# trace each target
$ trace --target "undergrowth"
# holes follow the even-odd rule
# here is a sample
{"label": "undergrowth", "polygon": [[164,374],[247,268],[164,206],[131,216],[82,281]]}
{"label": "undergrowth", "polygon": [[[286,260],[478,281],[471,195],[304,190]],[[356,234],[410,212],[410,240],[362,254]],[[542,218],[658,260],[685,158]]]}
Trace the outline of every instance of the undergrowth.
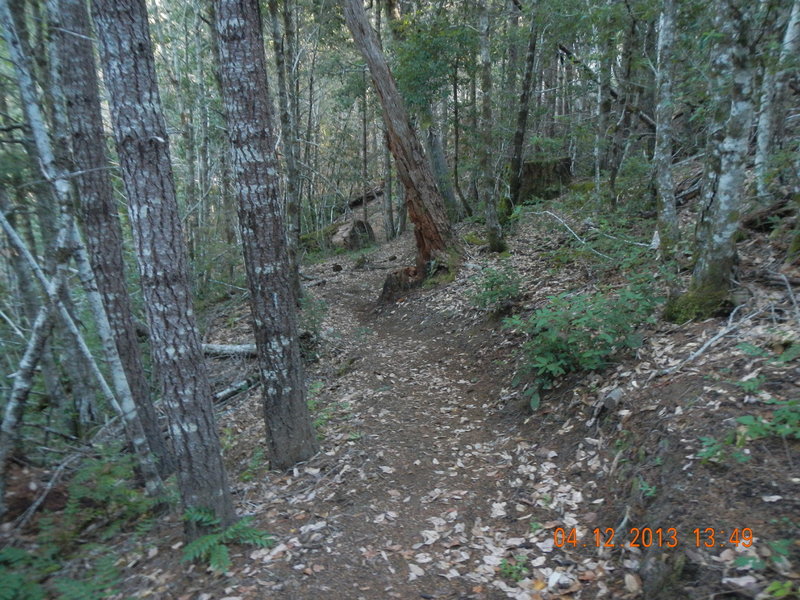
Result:
{"label": "undergrowth", "polygon": [[543,392],[553,387],[560,377],[569,373],[602,369],[612,363],[618,354],[627,349],[635,349],[642,345],[644,337],[636,330],[643,324],[654,321],[653,312],[659,301],[650,285],[640,280],[618,290],[604,291],[582,294],[562,294],[549,298],[546,305],[527,316],[515,315],[504,320],[504,327],[525,337],[520,349],[521,366],[515,379],[516,384],[525,384],[531,408],[535,410],[539,406]]}
{"label": "undergrowth", "polygon": [[228,545],[233,544],[239,544],[250,545],[262,548],[272,546],[273,538],[269,534],[254,527],[252,517],[246,517],[227,527],[222,528],[220,520],[208,511],[195,508],[188,508],[184,515],[184,519],[192,522],[211,532],[201,536],[191,542],[184,548],[183,561],[200,561],[207,564],[210,569],[216,573],[223,573],[230,569],[231,563]]}
{"label": "undergrowth", "polygon": [[[99,449],[96,455],[86,459],[72,477],[67,488],[67,502],[63,512],[40,518],[35,538],[29,548],[9,546],[0,551],[0,600],[36,600],[47,598],[62,600],[100,600],[116,593],[120,580],[116,557],[107,543],[121,532],[146,533],[153,525],[157,507],[166,499],[146,496],[135,482],[133,455],[124,453],[118,445],[110,445]],[[81,566],[79,578],[73,577],[67,566],[78,562]]]}

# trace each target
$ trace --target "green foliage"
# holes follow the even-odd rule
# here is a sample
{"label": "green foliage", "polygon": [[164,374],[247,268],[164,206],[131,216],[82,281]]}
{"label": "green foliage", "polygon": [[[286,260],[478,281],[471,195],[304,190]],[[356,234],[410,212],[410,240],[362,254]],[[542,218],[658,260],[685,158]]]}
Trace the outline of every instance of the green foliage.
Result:
{"label": "green foliage", "polygon": [[512,560],[504,559],[501,561],[500,568],[500,572],[501,576],[509,580],[517,582],[522,580],[528,575],[529,571],[525,566],[526,559],[525,555],[518,555]]}
{"label": "green foliage", "polygon": [[399,88],[411,111],[420,113],[425,117],[428,106],[443,96],[448,90],[453,68],[464,56],[468,56],[477,48],[478,40],[477,32],[464,24],[451,23],[447,14],[427,16],[417,13],[403,18],[397,27],[400,34],[395,40],[396,61],[392,68]]}
{"label": "green foliage", "polygon": [[645,283],[634,283],[615,292],[571,295],[565,294],[550,298],[546,306],[535,311],[529,317],[513,316],[504,320],[504,326],[524,335],[526,339],[521,346],[523,363],[516,379],[518,384],[532,374],[534,378],[527,390],[532,410],[538,408],[543,390],[550,389],[559,377],[572,372],[597,370],[608,366],[619,351],[640,347],[644,339],[635,330],[642,324],[653,321],[652,314],[658,301]]}
{"label": "green foliage", "polygon": [[41,561],[24,550],[13,547],[7,547],[0,550],[0,600],[42,600],[45,596],[45,591],[39,582],[43,577],[41,565],[36,563]]}
{"label": "green foliage", "polygon": [[767,420],[762,417],[758,417],[751,415],[745,415],[736,419],[737,423],[745,426],[748,439],[757,439],[769,437],[776,437],[800,439],[800,399],[786,401],[768,400],[767,403],[776,407],[773,411],[772,420]]}
{"label": "green foliage", "polygon": [[146,495],[139,486],[133,485],[135,457],[122,451],[118,445],[111,445],[99,449],[98,455],[84,461],[69,483],[67,503],[63,515],[57,526],[43,527],[42,532],[45,538],[52,536],[51,541],[62,547],[70,546],[85,528],[93,525],[101,539],[110,539],[123,529],[149,514],[160,500]]}
{"label": "green foliage", "polygon": [[[0,551],[0,600],[41,600],[47,597],[59,600],[101,600],[114,594],[120,582],[120,572],[116,565],[116,560],[107,547],[99,544],[87,544],[81,547],[79,555],[85,567],[81,571],[82,579],[75,579],[61,575],[50,577],[60,569],[59,556],[55,547],[46,545],[38,547],[35,552],[28,552],[20,548],[8,547]],[[52,590],[44,582],[49,579],[52,583]]]}
{"label": "green foliage", "polygon": [[763,591],[768,594],[770,598],[795,598],[800,596],[800,586],[796,587],[792,581],[782,581],[784,582],[774,581]]}
{"label": "green foliage", "polygon": [[184,519],[194,523],[203,529],[212,531],[201,536],[188,544],[184,550],[183,561],[200,561],[206,563],[211,570],[219,574],[228,570],[231,565],[230,555],[228,544],[241,544],[259,547],[269,547],[274,543],[271,535],[252,526],[253,518],[245,517],[228,527],[222,528],[220,524],[220,520],[207,510],[196,508],[188,508],[184,514]]}
{"label": "green foliage", "polygon": [[477,289],[471,296],[471,300],[474,305],[495,314],[500,314],[518,299],[521,294],[521,277],[510,267],[506,265],[499,269],[491,268],[485,269],[477,280]]}
{"label": "green foliage", "polygon": [[264,450],[258,447],[253,453],[246,467],[241,474],[240,477],[242,481],[247,482],[254,480],[259,474],[265,470],[267,465],[265,459]]}
{"label": "green foliage", "polygon": [[113,594],[120,581],[120,573],[115,563],[115,557],[107,552],[106,548],[100,546],[94,550],[98,555],[93,562],[85,578],[78,580],[64,577],[60,577],[54,582],[54,586],[60,595],[58,600],[102,600]]}
{"label": "green foliage", "polygon": [[750,455],[740,450],[746,445],[747,441],[772,437],[778,437],[786,439],[800,439],[800,400],[779,401],[772,399],[765,402],[776,407],[772,413],[772,418],[768,420],[760,416],[750,415],[739,416],[736,421],[741,427],[736,430],[730,431],[720,438],[705,436],[700,438],[702,447],[697,456],[704,462],[722,462],[729,456],[738,462],[742,463],[750,460]]}
{"label": "green foliage", "polygon": [[306,291],[300,300],[299,324],[300,332],[300,341],[301,353],[306,360],[312,362],[319,358],[318,350],[322,325],[326,316],[328,308],[327,304],[323,299],[315,297],[312,293]]}

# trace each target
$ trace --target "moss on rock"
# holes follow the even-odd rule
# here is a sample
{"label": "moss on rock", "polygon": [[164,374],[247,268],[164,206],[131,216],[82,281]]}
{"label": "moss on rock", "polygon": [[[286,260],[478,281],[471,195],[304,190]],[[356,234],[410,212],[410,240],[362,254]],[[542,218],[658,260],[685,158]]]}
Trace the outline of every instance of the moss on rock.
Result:
{"label": "moss on rock", "polygon": [[682,295],[670,299],[665,306],[663,318],[668,321],[676,323],[682,323],[692,320],[700,320],[729,312],[731,308],[730,291],[726,289],[713,288],[715,289],[703,288],[701,289],[691,289]]}

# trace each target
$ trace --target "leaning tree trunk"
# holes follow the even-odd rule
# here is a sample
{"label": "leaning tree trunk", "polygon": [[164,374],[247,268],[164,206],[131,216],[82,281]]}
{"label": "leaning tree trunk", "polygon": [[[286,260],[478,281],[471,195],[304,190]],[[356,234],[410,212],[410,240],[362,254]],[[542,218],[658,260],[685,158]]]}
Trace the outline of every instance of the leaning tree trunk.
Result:
{"label": "leaning tree trunk", "polygon": [[237,174],[234,183],[239,202],[239,215],[260,373],[264,395],[264,411],[270,460],[274,468],[285,469],[312,456],[318,449],[306,402],[303,371],[298,339],[294,293],[284,232],[284,222],[281,208],[272,114],[266,74],[266,58],[263,48],[260,11],[257,0],[215,0],[215,25],[219,46],[220,72],[233,167]]}
{"label": "leaning tree trunk", "polygon": [[[168,141],[158,88],[144,0],[94,0],[93,14],[101,50],[102,65],[109,96],[112,119],[122,174],[129,202],[129,215],[140,274],[154,362],[158,370],[162,396],[169,417],[171,438],[178,468],[178,482],[184,507],[211,510],[223,524],[230,524],[235,518],[213,412],[212,397],[190,295],[186,246],[182,231],[170,161]],[[187,536],[191,538],[201,533],[197,523],[190,521],[186,525]]]}
{"label": "leaning tree trunk", "polygon": [[704,211],[697,233],[698,254],[689,291],[668,305],[667,317],[677,321],[693,318],[704,318],[724,308],[729,302],[736,257],[735,234],[739,226],[739,212],[742,201],[746,159],[753,114],[752,91],[752,68],[750,62],[749,31],[754,15],[742,5],[730,1],[715,15],[715,25],[719,34],[713,66],[712,91],[712,102],[725,106],[725,110],[717,112],[716,117],[724,119],[724,123],[711,128],[710,156],[706,159],[712,162],[705,184],[711,188],[703,191],[709,202]]}
{"label": "leaning tree trunk", "polygon": [[673,256],[679,236],[672,172],[672,140],[671,125],[673,108],[672,101],[672,83],[673,65],[672,48],[675,38],[675,0],[664,0],[660,20],[656,83],[658,98],[656,110],[656,139],[653,159],[657,189],[658,203],[658,230],[662,257],[668,259]]}
{"label": "leaning tree trunk", "polygon": [[[29,125],[41,171],[51,188],[58,205],[56,237],[53,241],[55,263],[53,282],[49,281],[21,240],[15,233],[5,218],[0,219],[8,237],[26,260],[48,296],[45,302],[56,306],[66,331],[75,343],[76,355],[90,367],[92,376],[96,378],[107,401],[121,413],[128,440],[134,448],[149,492],[157,495],[164,490],[145,439],[141,423],[132,402],[125,402],[131,395],[113,342],[105,345],[110,370],[117,384],[117,391],[126,410],[122,413],[113,392],[109,388],[88,347],[65,304],[63,290],[61,283],[68,259],[74,247],[71,243],[72,218],[68,211],[70,206],[70,187],[66,176],[55,157],[31,74],[32,70],[28,58],[23,51],[7,0],[0,0],[0,18],[10,55],[16,71],[26,120]],[[102,327],[102,319],[106,318],[103,308],[99,305],[98,326]],[[5,468],[4,464],[0,461],[0,469]]]}
{"label": "leaning tree trunk", "polygon": [[383,111],[390,149],[395,159],[398,176],[405,189],[405,197],[410,217],[415,226],[415,235],[417,247],[416,268],[416,278],[425,278],[429,262],[436,259],[442,266],[448,263],[446,251],[454,246],[454,238],[441,197],[429,164],[425,159],[420,143],[410,123],[406,109],[373,30],[370,26],[361,0],[343,0],[345,18],[356,45],[367,62]]}
{"label": "leaning tree trunk", "polygon": [[128,383],[151,450],[158,457],[161,474],[174,471],[174,462],[161,431],[152,401],[133,322],[132,312],[124,272],[122,233],[110,178],[105,143],[99,143],[105,136],[102,120],[97,76],[87,8],[83,0],[49,0],[49,14],[61,62],[60,78],[68,111],[73,164],[79,174],[74,180],[77,191],[81,218],[91,265]]}

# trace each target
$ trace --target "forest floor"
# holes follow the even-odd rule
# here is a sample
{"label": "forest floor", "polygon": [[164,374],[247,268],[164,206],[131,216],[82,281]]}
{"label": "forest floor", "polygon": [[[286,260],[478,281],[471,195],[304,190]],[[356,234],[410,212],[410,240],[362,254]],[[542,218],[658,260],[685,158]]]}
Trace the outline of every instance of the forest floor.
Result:
{"label": "forest floor", "polygon": [[[181,527],[177,520],[161,523],[146,546],[120,545],[124,596],[189,600],[323,599],[330,600],[439,598],[443,599],[742,598],[785,597],[764,590],[800,590],[800,444],[796,420],[787,437],[748,429],[735,419],[751,415],[758,423],[777,423],[781,406],[797,420],[800,407],[773,403],[800,399],[800,315],[791,283],[767,274],[780,269],[780,251],[759,232],[742,244],[743,305],[732,316],[676,326],[659,320],[641,330],[643,345],[606,370],[568,375],[532,413],[519,388],[512,385],[523,338],[472,302],[485,267],[512,268],[523,280],[523,291],[507,310],[526,315],[560,292],[580,293],[622,287],[625,279],[615,266],[597,269],[595,257],[550,215],[528,213],[521,218],[504,259],[481,252],[480,246],[465,244],[464,263],[453,281],[414,290],[393,304],[377,303],[389,270],[414,263],[411,235],[364,251],[325,258],[302,269],[311,280],[305,313],[316,333],[316,360],[307,365],[310,402],[322,447],[318,455],[287,473],[269,471],[262,458],[263,420],[258,386],[228,402],[220,417],[223,445],[238,509],[275,537],[272,548],[232,547],[233,567],[223,576],[181,561]],[[205,341],[244,344],[252,337],[245,303],[221,307]],[[217,388],[254,374],[254,361],[242,359],[211,360]],[[566,248],[571,259],[561,268],[555,267]],[[576,231],[581,221],[561,213]]]}

